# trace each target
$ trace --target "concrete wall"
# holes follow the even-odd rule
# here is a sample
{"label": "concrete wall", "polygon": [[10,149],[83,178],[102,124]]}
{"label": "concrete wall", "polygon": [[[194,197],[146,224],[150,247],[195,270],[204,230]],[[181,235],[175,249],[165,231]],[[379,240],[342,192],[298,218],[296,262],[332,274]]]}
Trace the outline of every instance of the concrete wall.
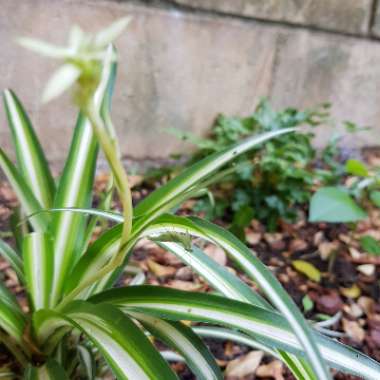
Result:
{"label": "concrete wall", "polygon": [[[68,96],[42,107],[39,101],[41,91],[55,65],[15,45],[14,38],[21,35],[35,36],[57,43],[64,43],[70,24],[77,23],[87,30],[95,30],[126,14],[133,14],[134,20],[127,33],[117,44],[121,54],[121,60],[113,113],[124,154],[135,157],[164,157],[180,148],[180,143],[163,132],[165,128],[170,127],[202,133],[207,130],[217,113],[246,114],[252,111],[260,96],[268,96],[277,107],[289,106],[306,107],[330,100],[334,106],[334,117],[338,120],[352,120],[364,125],[372,125],[375,129],[350,143],[376,145],[380,140],[380,39],[380,12],[372,0],[183,0],[161,1],[63,0],[0,0],[0,88],[12,87],[25,104],[47,150],[50,161],[60,162],[65,154],[75,120],[75,111],[71,108]],[[1,146],[11,150],[3,109],[0,109],[0,134]],[[325,141],[334,131],[326,128],[319,135],[319,142]]]}

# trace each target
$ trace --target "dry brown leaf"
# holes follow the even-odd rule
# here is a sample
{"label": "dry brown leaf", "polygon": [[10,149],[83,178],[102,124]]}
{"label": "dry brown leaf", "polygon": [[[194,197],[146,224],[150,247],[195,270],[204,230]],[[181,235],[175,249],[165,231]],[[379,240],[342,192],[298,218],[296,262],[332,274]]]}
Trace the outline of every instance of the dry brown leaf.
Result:
{"label": "dry brown leaf", "polygon": [[365,337],[365,333],[364,329],[360,326],[358,322],[348,320],[344,318],[342,320],[343,331],[344,330],[350,338],[359,343],[363,342],[363,341]]}
{"label": "dry brown leaf", "polygon": [[374,264],[365,264],[357,266],[357,270],[361,273],[365,275],[370,277],[374,275],[376,268]]}
{"label": "dry brown leaf", "polygon": [[181,290],[188,291],[196,291],[202,288],[202,285],[197,283],[186,281],[176,280],[172,280],[168,285],[169,287],[174,288]]}
{"label": "dry brown leaf", "polygon": [[234,377],[241,378],[250,374],[254,374],[256,370],[260,364],[264,354],[262,351],[252,351],[247,354],[233,360],[228,363],[225,372],[225,377]]}
{"label": "dry brown leaf", "polygon": [[285,243],[283,240],[283,235],[280,233],[265,233],[264,236],[265,241],[269,244],[271,248],[276,250],[280,250],[285,248]]}
{"label": "dry brown leaf", "polygon": [[227,262],[227,257],[225,251],[221,248],[217,246],[209,244],[204,250],[204,251],[208,256],[214,260],[219,264],[223,266],[225,266]]}
{"label": "dry brown leaf", "polygon": [[330,315],[334,315],[335,314],[342,309],[343,305],[342,299],[340,297],[337,293],[333,292],[332,293],[325,295],[320,296],[316,299],[317,307],[320,312],[325,313]]}
{"label": "dry brown leaf", "polygon": [[139,175],[129,175],[128,178],[130,188],[133,188],[139,185],[143,182],[144,178],[143,176]]}
{"label": "dry brown leaf", "polygon": [[274,360],[268,364],[259,366],[256,372],[256,377],[272,378],[276,380],[284,380],[283,373],[283,364],[278,360]]}
{"label": "dry brown leaf", "polygon": [[319,246],[325,239],[325,237],[323,231],[319,231],[314,235],[313,242],[315,246]]}
{"label": "dry brown leaf", "polygon": [[371,229],[373,230],[366,230],[364,234],[363,233],[363,237],[365,235],[366,236],[370,236],[376,240],[380,240],[380,232],[379,230],[375,230]]}
{"label": "dry brown leaf", "polygon": [[372,314],[374,313],[374,309],[375,303],[373,299],[369,297],[364,296],[360,296],[358,300],[358,304],[362,309],[367,316]]}
{"label": "dry brown leaf", "polygon": [[192,280],[193,276],[193,273],[191,268],[187,266],[180,268],[176,271],[175,278],[179,280],[188,281]]}
{"label": "dry brown leaf", "polygon": [[176,268],[169,266],[161,265],[150,259],[148,259],[147,262],[148,267],[151,272],[158,277],[164,277],[173,276],[176,272]]}
{"label": "dry brown leaf", "polygon": [[343,306],[343,310],[349,315],[354,318],[358,318],[362,316],[364,313],[361,307],[356,303],[352,303],[351,305],[345,305]]}
{"label": "dry brown leaf", "polygon": [[262,237],[262,233],[258,232],[253,232],[252,230],[248,229],[246,229],[245,237],[248,244],[249,243],[251,245],[256,245],[261,241]]}
{"label": "dry brown leaf", "polygon": [[289,245],[289,250],[292,254],[293,253],[306,250],[308,248],[308,244],[305,240],[301,239],[295,239],[291,241]]}
{"label": "dry brown leaf", "polygon": [[335,241],[333,242],[323,242],[317,246],[321,257],[323,260],[327,260],[331,255],[332,254],[337,251],[339,247],[339,243]]}
{"label": "dry brown leaf", "polygon": [[349,251],[352,258],[355,259],[359,259],[363,257],[364,255],[364,254],[360,252],[360,251],[353,247],[349,247]]}

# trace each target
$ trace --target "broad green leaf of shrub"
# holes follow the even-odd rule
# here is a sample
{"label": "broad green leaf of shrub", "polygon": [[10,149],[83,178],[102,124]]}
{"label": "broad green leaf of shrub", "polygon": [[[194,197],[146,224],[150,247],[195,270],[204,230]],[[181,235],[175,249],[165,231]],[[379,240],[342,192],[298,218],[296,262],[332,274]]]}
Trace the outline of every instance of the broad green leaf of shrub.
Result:
{"label": "broad green leaf of shrub", "polygon": [[313,196],[310,203],[310,209],[309,220],[312,222],[322,221],[334,223],[345,222],[354,222],[365,219],[367,216],[366,212],[359,206],[355,202],[345,191],[334,187],[325,187],[319,189]]}
{"label": "broad green leaf of shrub", "polygon": [[353,159],[349,159],[346,163],[346,172],[353,175],[362,177],[366,177],[369,175],[368,170],[365,164],[362,162],[358,160]]}
{"label": "broad green leaf of shrub", "polygon": [[370,194],[370,199],[372,203],[376,206],[380,208],[380,191],[372,191]]}
{"label": "broad green leaf of shrub", "polygon": [[311,311],[314,307],[314,303],[308,295],[305,295],[302,300],[302,302],[303,308],[305,312]]}
{"label": "broad green leaf of shrub", "polygon": [[370,254],[377,255],[375,256],[380,256],[380,245],[378,241],[371,236],[367,235],[362,237],[361,237],[360,241],[361,247],[363,250]]}

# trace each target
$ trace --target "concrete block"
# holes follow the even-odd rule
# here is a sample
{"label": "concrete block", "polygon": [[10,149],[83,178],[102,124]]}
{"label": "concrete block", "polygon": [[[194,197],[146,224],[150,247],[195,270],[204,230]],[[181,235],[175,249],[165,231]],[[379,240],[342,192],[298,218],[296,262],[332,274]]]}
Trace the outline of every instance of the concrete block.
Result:
{"label": "concrete block", "polygon": [[228,14],[274,21],[317,27],[322,29],[357,34],[367,34],[371,16],[372,4],[373,0],[263,0],[174,0],[176,3],[196,8],[220,12]]}
{"label": "concrete block", "polygon": [[[324,101],[332,101],[336,118],[376,126],[374,133],[363,135],[362,144],[378,144],[380,136],[380,65],[380,44],[372,41],[246,20],[209,16],[169,9],[157,9],[126,2],[95,0],[17,0],[2,0],[2,13],[8,16],[0,18],[0,88],[12,87],[24,103],[28,111],[51,161],[62,162],[67,151],[77,112],[71,107],[69,95],[42,107],[40,97],[43,87],[56,66],[56,62],[44,59],[16,45],[13,38],[25,35],[38,37],[63,44],[71,24],[77,23],[87,30],[96,30],[127,14],[135,17],[127,33],[117,43],[121,58],[114,100],[113,117],[124,156],[139,157],[164,157],[183,148],[180,142],[162,131],[169,127],[201,133],[207,131],[217,114],[242,115],[250,114],[261,96],[269,96],[277,107],[292,105],[298,107],[311,106]],[[11,151],[9,133],[5,121],[4,109],[0,106],[0,145]],[[334,132],[327,128],[319,137],[319,141],[325,141]]]}

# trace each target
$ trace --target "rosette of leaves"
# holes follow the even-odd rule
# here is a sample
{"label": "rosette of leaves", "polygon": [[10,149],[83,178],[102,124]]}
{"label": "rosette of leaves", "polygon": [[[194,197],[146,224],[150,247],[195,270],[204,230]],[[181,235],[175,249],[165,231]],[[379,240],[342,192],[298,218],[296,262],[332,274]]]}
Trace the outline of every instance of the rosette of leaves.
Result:
{"label": "rosette of leaves", "polygon": [[[171,210],[206,187],[209,177],[233,159],[276,137],[292,133],[291,127],[248,137],[240,142],[204,158],[149,195],[133,209],[127,175],[122,165],[110,114],[111,97],[116,73],[116,51],[109,43],[121,33],[127,22],[124,18],[95,36],[85,34],[78,28],[73,28],[68,49],[55,47],[40,41],[23,40],[23,44],[43,54],[63,60],[63,65],[48,84],[45,100],[57,96],[72,85],[79,113],[66,163],[59,181],[53,178],[37,136],[20,101],[12,91],[4,90],[4,103],[18,162],[14,165],[4,151],[0,149],[0,165],[16,193],[27,221],[19,231],[14,247],[1,240],[0,252],[13,268],[28,295],[28,311],[23,311],[12,293],[1,282],[0,289],[0,340],[14,360],[0,370],[1,377],[32,379],[103,379],[110,370],[116,379],[177,379],[176,375],[147,335],[151,335],[163,342],[180,356],[199,379],[222,379],[223,375],[201,337],[227,338],[261,349],[285,362],[297,379],[331,380],[330,367],[374,380],[378,378],[380,365],[363,354],[318,333],[304,318],[292,300],[272,274],[244,244],[227,231],[209,222],[196,218],[175,216]],[[201,294],[141,284],[141,277],[134,280],[132,287],[114,288],[117,279],[127,265],[135,245],[141,238],[148,238],[174,254],[204,278],[220,295]],[[107,159],[123,210],[121,214],[90,208],[97,156],[100,148]],[[229,256],[262,290],[260,294],[210,258],[192,241],[192,237],[210,242],[224,249]],[[92,239],[96,218],[107,218],[117,223],[99,237]],[[204,323],[206,327],[183,324],[183,320]]]}

